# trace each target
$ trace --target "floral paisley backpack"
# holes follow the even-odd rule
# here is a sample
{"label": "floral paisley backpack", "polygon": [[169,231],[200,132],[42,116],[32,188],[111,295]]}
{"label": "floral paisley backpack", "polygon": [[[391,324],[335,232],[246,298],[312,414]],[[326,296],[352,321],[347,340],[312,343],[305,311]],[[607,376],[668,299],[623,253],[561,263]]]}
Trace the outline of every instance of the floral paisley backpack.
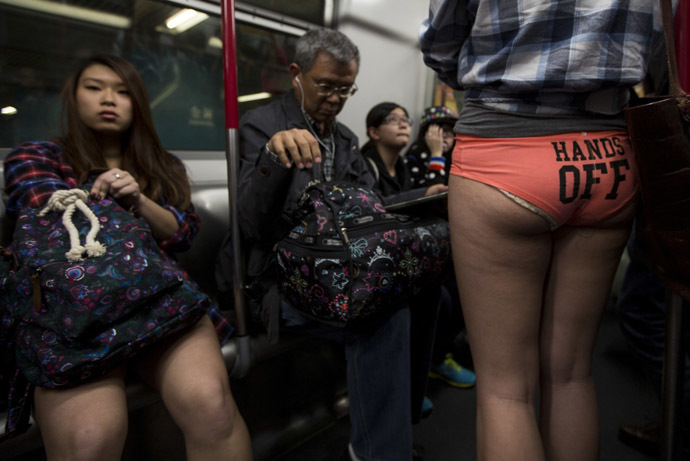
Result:
{"label": "floral paisley backpack", "polygon": [[204,315],[210,305],[210,300],[175,261],[158,247],[145,220],[131,215],[113,200],[87,201],[87,193],[80,189],[56,191],[45,209],[28,209],[17,219],[12,244],[2,252],[10,267],[0,277],[0,302],[16,322],[16,364],[32,384],[50,388],[69,387],[104,374],[129,357],[162,338],[193,324]]}

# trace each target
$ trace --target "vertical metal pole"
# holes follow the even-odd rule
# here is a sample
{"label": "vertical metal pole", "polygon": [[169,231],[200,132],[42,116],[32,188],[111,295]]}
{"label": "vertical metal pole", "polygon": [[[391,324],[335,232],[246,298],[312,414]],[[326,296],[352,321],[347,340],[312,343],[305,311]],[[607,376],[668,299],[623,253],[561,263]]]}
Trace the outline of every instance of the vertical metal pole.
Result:
{"label": "vertical metal pole", "polygon": [[233,257],[233,282],[236,322],[237,358],[231,372],[232,376],[244,376],[249,368],[251,360],[250,345],[248,331],[245,299],[242,290],[244,283],[243,253],[240,244],[240,234],[238,220],[237,202],[240,159],[238,130],[239,126],[237,69],[235,27],[234,0],[222,0],[222,29],[224,56],[224,67],[226,150],[229,202],[230,226],[232,239]]}
{"label": "vertical metal pole", "polygon": [[680,84],[685,92],[690,92],[690,0],[679,0],[675,16],[675,33],[676,53],[679,75]]}
{"label": "vertical metal pole", "polygon": [[685,340],[684,301],[678,294],[669,290],[667,297],[664,362],[663,369],[663,410],[661,460],[670,461],[681,459],[681,430],[682,416],[681,405],[684,388],[685,348]]}

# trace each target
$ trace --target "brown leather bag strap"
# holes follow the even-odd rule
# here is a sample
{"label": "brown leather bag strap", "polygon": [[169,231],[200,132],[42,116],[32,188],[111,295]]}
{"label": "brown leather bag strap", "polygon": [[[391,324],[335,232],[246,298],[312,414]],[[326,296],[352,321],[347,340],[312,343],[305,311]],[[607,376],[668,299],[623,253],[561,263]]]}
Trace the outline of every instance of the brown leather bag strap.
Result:
{"label": "brown leather bag strap", "polygon": [[665,39],[667,51],[667,59],[669,74],[669,91],[672,96],[677,97],[685,95],[680,84],[675,49],[674,18],[671,0],[660,0]]}

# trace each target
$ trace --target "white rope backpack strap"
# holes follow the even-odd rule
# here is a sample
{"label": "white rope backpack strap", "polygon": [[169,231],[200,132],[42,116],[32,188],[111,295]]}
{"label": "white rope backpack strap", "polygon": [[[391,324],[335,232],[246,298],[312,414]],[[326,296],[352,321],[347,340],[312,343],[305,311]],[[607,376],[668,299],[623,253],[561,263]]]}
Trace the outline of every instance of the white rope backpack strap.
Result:
{"label": "white rope backpack strap", "polygon": [[[81,189],[71,189],[69,190],[59,190],[54,192],[45,208],[39,212],[39,216],[43,216],[52,210],[57,211],[63,211],[62,221],[70,236],[70,249],[65,255],[69,261],[75,262],[81,260],[84,252],[89,256],[96,257],[104,254],[106,250],[105,246],[94,239],[100,230],[100,225],[96,216],[88,207],[85,202],[87,198],[87,192]],[[78,231],[72,220],[72,216],[77,207],[80,209],[90,222],[91,228],[86,237],[84,246],[81,245]]]}

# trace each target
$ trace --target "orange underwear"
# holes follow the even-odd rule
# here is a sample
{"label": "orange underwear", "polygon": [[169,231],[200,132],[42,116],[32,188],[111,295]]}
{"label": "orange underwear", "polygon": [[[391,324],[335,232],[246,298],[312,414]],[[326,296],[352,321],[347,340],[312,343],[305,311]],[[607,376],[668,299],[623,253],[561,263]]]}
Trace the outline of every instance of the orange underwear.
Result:
{"label": "orange underwear", "polygon": [[594,225],[616,214],[636,198],[637,186],[634,158],[626,131],[599,131],[570,133],[554,135],[516,138],[483,138],[457,134],[450,173],[477,181],[497,188],[518,203],[547,219],[553,229],[562,225],[583,226]]}

